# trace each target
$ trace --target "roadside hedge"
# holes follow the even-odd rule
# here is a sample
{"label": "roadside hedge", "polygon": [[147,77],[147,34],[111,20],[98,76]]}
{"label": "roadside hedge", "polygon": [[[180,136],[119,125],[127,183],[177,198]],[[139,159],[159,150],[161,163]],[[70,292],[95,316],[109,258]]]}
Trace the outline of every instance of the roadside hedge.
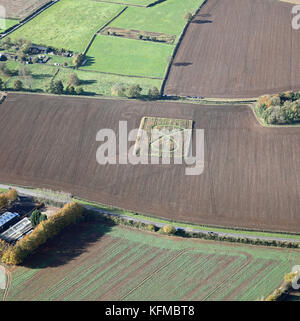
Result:
{"label": "roadside hedge", "polygon": [[271,240],[256,239],[252,239],[244,237],[221,236],[216,233],[214,234],[208,234],[200,232],[189,232],[181,228],[176,230],[174,226],[171,230],[169,225],[160,228],[152,224],[135,221],[126,219],[116,216],[109,215],[105,213],[101,213],[97,211],[90,210],[87,212],[86,210],[86,217],[90,220],[97,219],[97,217],[104,217],[108,221],[118,224],[153,232],[157,232],[161,234],[173,235],[175,236],[189,238],[196,238],[208,240],[215,240],[217,241],[248,244],[252,245],[269,246],[285,248],[300,248],[300,243],[296,242],[291,242]]}

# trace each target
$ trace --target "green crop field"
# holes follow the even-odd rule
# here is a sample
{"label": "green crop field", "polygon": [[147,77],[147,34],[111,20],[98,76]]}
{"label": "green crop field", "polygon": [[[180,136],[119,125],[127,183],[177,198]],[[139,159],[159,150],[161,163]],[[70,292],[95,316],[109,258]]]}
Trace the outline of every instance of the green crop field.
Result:
{"label": "green crop field", "polygon": [[10,28],[19,23],[19,21],[18,20],[10,19],[6,19],[0,18],[0,33],[2,33],[6,30]]}
{"label": "green crop field", "polygon": [[6,300],[195,300],[255,300],[265,297],[281,284],[284,274],[290,271],[300,258],[300,252],[294,250],[258,247],[169,237],[116,226],[109,226],[95,222],[81,224],[68,229],[62,234],[49,242],[22,267],[18,267],[11,272],[11,281]]}
{"label": "green crop field", "polygon": [[[142,6],[146,7],[146,6],[151,4],[157,1],[155,0],[103,0],[103,2],[121,3],[125,5]],[[93,0],[95,1],[102,2],[102,0]]]}
{"label": "green crop field", "polygon": [[130,7],[120,16],[110,24],[110,27],[117,27],[129,29],[133,29],[146,31],[157,32],[179,36],[187,22],[184,17],[185,13],[190,12],[194,13],[202,4],[204,0],[168,0],[152,7],[146,8]]}
{"label": "green crop field", "polygon": [[22,38],[29,40],[36,44],[52,46],[58,48],[62,48],[82,53],[92,37],[101,27],[122,10],[125,6],[89,0],[61,0],[55,4],[32,20],[10,35],[12,40]]}
{"label": "green crop field", "polygon": [[144,41],[131,39],[126,39],[117,37],[103,36],[97,36],[87,54],[88,60],[87,65],[81,68],[83,69],[126,75],[163,78],[166,69],[168,64],[168,57],[172,55],[174,46],[170,45]]}

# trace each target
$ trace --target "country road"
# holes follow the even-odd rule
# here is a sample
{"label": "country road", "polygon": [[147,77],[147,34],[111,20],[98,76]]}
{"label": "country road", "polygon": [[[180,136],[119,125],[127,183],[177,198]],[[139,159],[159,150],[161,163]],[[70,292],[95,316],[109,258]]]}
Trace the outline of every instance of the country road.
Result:
{"label": "country road", "polygon": [[[204,233],[204,234],[215,233],[219,236],[227,236],[235,238],[246,238],[255,240],[255,239],[271,241],[291,242],[300,243],[300,239],[286,238],[281,237],[261,236],[255,236],[245,233],[235,233],[215,232],[213,228],[210,231],[197,228],[190,228],[182,227],[179,223],[174,227],[177,229],[181,229],[187,232]],[[99,208],[86,205],[84,205],[85,208],[104,214],[118,217],[127,220],[148,224],[152,224],[160,228],[161,228],[169,224],[165,223],[162,223],[151,220],[151,218],[147,219],[142,219],[138,217],[133,217],[128,215],[117,213],[112,210],[100,209]],[[43,192],[32,189],[21,187],[12,186],[3,184],[0,184],[0,188],[7,189],[11,188],[15,188],[20,195],[46,198],[52,201],[61,202],[67,202],[57,197],[52,197],[46,194],[43,194]]]}

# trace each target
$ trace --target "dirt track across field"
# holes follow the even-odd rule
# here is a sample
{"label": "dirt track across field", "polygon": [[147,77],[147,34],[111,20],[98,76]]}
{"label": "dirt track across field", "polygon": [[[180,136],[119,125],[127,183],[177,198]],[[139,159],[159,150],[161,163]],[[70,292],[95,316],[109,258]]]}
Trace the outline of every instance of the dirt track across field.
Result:
{"label": "dirt track across field", "polygon": [[[300,128],[264,128],[259,125],[249,107],[245,106],[219,106],[173,103],[107,100],[33,95],[9,94],[4,103],[0,105],[0,182],[64,190],[84,198],[156,216],[182,221],[223,226],[231,226],[273,230],[300,232],[300,138]],[[101,144],[95,140],[99,129],[108,128],[118,132],[119,120],[128,121],[128,129],[138,128],[141,120],[145,116],[194,120],[194,129],[205,129],[205,172],[199,176],[185,176],[185,165],[99,165],[96,161],[96,151]]]}
{"label": "dirt track across field", "polygon": [[208,0],[198,14],[191,23],[185,35],[174,60],[165,88],[165,94],[185,96],[198,96],[218,98],[240,98],[257,97],[264,94],[270,94],[288,90],[300,90],[300,30],[292,30],[292,10],[293,4],[271,0]]}

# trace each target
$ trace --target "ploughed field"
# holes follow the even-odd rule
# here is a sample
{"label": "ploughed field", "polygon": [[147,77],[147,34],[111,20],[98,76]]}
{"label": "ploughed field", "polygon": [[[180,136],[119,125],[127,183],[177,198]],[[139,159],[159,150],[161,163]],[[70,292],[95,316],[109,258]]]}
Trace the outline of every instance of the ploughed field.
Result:
{"label": "ploughed field", "polygon": [[[300,232],[300,158],[300,127],[280,128],[263,128],[258,124],[249,106],[218,106],[176,103],[170,103],[105,99],[94,99],[16,94],[9,94],[5,102],[0,105],[0,182],[48,188],[67,191],[84,198],[164,218],[203,224],[273,230]],[[199,176],[185,176],[186,165],[99,165],[96,160],[97,149],[102,145],[96,141],[96,134],[100,129],[109,128],[118,133],[119,120],[128,121],[128,129],[138,129],[144,116],[152,117],[193,120],[195,129],[205,129],[205,165],[203,174]],[[194,131],[193,136],[193,150],[196,142]],[[135,137],[128,147],[134,147]]]}
{"label": "ploughed field", "polygon": [[170,95],[214,97],[223,98],[241,98],[256,97],[263,94],[270,94],[288,90],[300,90],[300,31],[292,29],[292,8],[294,4],[270,0],[208,0],[189,26],[173,62],[165,88],[165,93]]}
{"label": "ploughed field", "polygon": [[6,11],[6,16],[7,18],[24,19],[46,4],[51,2],[51,0],[13,0],[15,1],[9,0],[0,0],[0,5],[4,7]]}
{"label": "ploughed field", "polygon": [[5,291],[0,291],[0,298],[10,301],[21,300],[29,301],[96,300],[196,300],[256,300],[268,295],[281,284],[284,274],[291,271],[292,267],[300,260],[298,251],[227,244],[162,236],[116,226],[108,226],[98,222],[90,222],[68,228],[62,234],[48,242],[21,267],[13,268],[10,274],[9,288]]}

